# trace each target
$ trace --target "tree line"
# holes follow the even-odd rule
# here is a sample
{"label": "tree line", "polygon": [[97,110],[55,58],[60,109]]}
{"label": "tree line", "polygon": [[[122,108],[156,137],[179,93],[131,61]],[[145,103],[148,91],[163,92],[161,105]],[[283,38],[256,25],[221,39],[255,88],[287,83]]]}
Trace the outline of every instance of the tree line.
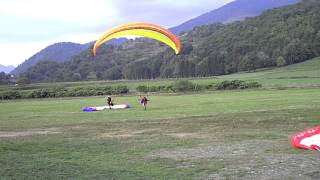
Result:
{"label": "tree line", "polygon": [[0,72],[0,85],[12,84],[11,83],[11,78],[12,80],[11,75],[7,74],[4,72]]}
{"label": "tree line", "polygon": [[[122,85],[118,85],[116,86],[83,86],[71,88],[59,87],[42,88],[38,88],[33,90],[26,90],[22,91],[16,90],[8,90],[0,92],[0,100],[22,99],[29,98],[48,98],[71,97],[96,96],[109,95],[118,95],[131,93],[129,87]],[[144,93],[155,92],[171,93],[188,92],[194,92],[208,90],[228,90],[237,89],[260,88],[262,85],[259,83],[254,81],[248,82],[239,80],[225,81],[219,82],[215,84],[210,83],[201,85],[193,83],[187,80],[180,80],[168,85],[160,85],[150,86],[140,85],[136,87],[136,92]]]}

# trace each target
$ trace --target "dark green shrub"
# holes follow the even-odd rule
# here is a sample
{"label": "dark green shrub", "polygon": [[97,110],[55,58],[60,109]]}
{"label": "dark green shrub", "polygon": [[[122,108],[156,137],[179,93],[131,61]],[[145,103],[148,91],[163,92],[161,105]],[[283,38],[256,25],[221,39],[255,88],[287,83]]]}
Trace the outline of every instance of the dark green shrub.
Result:
{"label": "dark green shrub", "polygon": [[159,92],[160,90],[159,86],[149,86],[148,89],[149,92]]}
{"label": "dark green shrub", "polygon": [[66,89],[62,89],[56,92],[56,96],[54,97],[67,97],[67,93],[68,91]]}
{"label": "dark green shrub", "polygon": [[65,97],[75,97],[76,95],[75,91],[69,90],[68,90],[64,93]]}
{"label": "dark green shrub", "polygon": [[102,89],[103,95],[107,95],[112,94],[113,88],[110,86],[106,86],[102,87]]}
{"label": "dark green shrub", "polygon": [[166,88],[168,87],[164,86],[158,86],[160,92],[166,92]]}
{"label": "dark green shrub", "polygon": [[230,81],[226,80],[228,81],[223,81],[217,84],[216,87],[217,90],[226,90],[239,89],[256,88],[263,86],[257,82],[250,82],[248,83],[244,81],[240,80],[234,80]]}
{"label": "dark green shrub", "polygon": [[6,91],[8,92],[4,92],[0,94],[1,99],[5,100],[4,99],[8,100],[13,99],[19,99],[21,98],[21,94],[17,91]]}
{"label": "dark green shrub", "polygon": [[207,84],[209,85],[205,85],[204,88],[208,90],[213,89],[213,85],[211,84]]}
{"label": "dark green shrub", "polygon": [[193,87],[193,91],[201,91],[205,89],[205,86],[204,85],[194,84]]}
{"label": "dark green shrub", "polygon": [[259,83],[257,82],[248,82],[247,84],[248,88],[259,88],[263,86]]}
{"label": "dark green shrub", "polygon": [[149,91],[148,87],[143,85],[138,85],[140,86],[136,87],[136,91],[140,92],[144,92],[145,93]]}
{"label": "dark green shrub", "polygon": [[30,95],[32,99],[33,98],[41,98],[41,88],[40,90],[36,90],[32,91]]}
{"label": "dark green shrub", "polygon": [[174,90],[179,92],[180,91],[188,91],[193,90],[194,85],[192,84],[193,83],[187,80],[179,80],[181,81],[174,82],[173,86]]}
{"label": "dark green shrub", "polygon": [[125,94],[129,92],[129,88],[128,87],[123,85],[118,85],[120,86],[115,86],[113,89],[113,93],[111,94]]}
{"label": "dark green shrub", "polygon": [[165,91],[168,92],[175,92],[175,90],[173,86],[174,85],[169,85],[167,86]]}

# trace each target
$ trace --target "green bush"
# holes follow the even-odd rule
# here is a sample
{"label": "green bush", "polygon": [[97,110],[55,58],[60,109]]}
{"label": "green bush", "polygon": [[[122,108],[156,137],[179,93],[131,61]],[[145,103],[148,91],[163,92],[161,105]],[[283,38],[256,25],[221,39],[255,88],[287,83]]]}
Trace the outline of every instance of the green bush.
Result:
{"label": "green bush", "polygon": [[145,93],[149,91],[149,88],[148,87],[143,85],[138,85],[140,86],[136,87],[136,91],[140,92],[144,92]]}
{"label": "green bush", "polygon": [[16,99],[20,99],[22,97],[20,93],[17,91],[9,91],[5,92],[2,92],[0,95],[1,99],[5,100]]}
{"label": "green bush", "polygon": [[73,91],[75,96],[78,97],[85,96],[89,96],[89,89],[88,88],[84,88],[80,87],[81,88],[76,88],[70,91]]}
{"label": "green bush", "polygon": [[31,98],[41,98],[41,89],[39,90],[35,90],[31,92]]}
{"label": "green bush", "polygon": [[30,98],[44,98],[65,97],[71,97],[92,96],[102,95],[115,94],[124,94],[129,92],[129,90],[127,86],[117,86],[113,87],[109,86],[99,87],[80,87],[67,89],[62,87],[48,88],[43,88],[25,92],[21,93],[17,91],[12,91],[4,92],[0,93],[0,98],[5,99],[9,99]]}
{"label": "green bush", "polygon": [[167,87],[168,86],[151,86],[139,85],[136,89],[137,92],[144,92],[142,93],[151,92],[168,92]]}
{"label": "green bush", "polygon": [[106,86],[102,87],[100,90],[99,88],[99,92],[101,89],[101,92],[104,94],[102,95],[107,95],[112,94],[113,88],[110,86]]}
{"label": "green bush", "polygon": [[[0,98],[5,99],[35,98],[44,98],[67,97],[95,96],[118,94],[125,94],[129,92],[129,88],[123,84],[118,86],[106,86],[94,87],[90,86],[71,88],[58,87],[50,88],[42,88],[30,91],[21,91],[23,92],[15,91],[9,91],[0,93]],[[204,85],[194,84],[187,80],[180,80],[166,86],[149,86],[141,85],[136,88],[136,91],[145,93],[148,92],[169,92],[167,93],[176,92],[196,91],[209,90],[213,90],[215,86],[215,88],[219,90],[230,89],[237,89],[258,88],[262,86],[257,82],[247,82],[239,80],[225,81],[219,83],[214,86],[211,84]]]}
{"label": "green bush", "polygon": [[166,88],[166,92],[170,92],[168,93],[172,92],[175,92],[175,90],[173,86],[174,85],[168,85]]}
{"label": "green bush", "polygon": [[181,80],[173,83],[173,89],[174,87],[175,91],[181,92],[179,91],[189,91],[193,90],[194,85],[192,84],[193,83],[187,80]]}
{"label": "green bush", "polygon": [[159,92],[160,90],[159,86],[149,86],[148,89],[149,92]]}
{"label": "green bush", "polygon": [[67,89],[61,89],[56,92],[56,96],[54,97],[67,97],[67,91],[68,93]]}
{"label": "green bush", "polygon": [[213,86],[211,85],[204,85],[194,84],[188,81],[184,80],[180,81],[178,81],[173,83],[173,84],[166,86],[149,86],[141,85],[136,88],[136,91],[145,93],[148,92],[176,92],[195,91],[200,91],[206,89],[212,89]]}
{"label": "green bush", "polygon": [[159,91],[162,92],[166,92],[166,90],[167,86],[158,86]]}
{"label": "green bush", "polygon": [[248,88],[259,88],[263,86],[259,83],[257,82],[248,82],[247,84]]}
{"label": "green bush", "polygon": [[223,81],[217,84],[216,87],[217,90],[224,90],[241,89],[254,88],[258,88],[262,86],[260,83],[256,82],[248,82],[250,83],[240,80],[234,80],[230,81],[226,80],[228,81]]}
{"label": "green bush", "polygon": [[213,85],[211,84],[207,84],[209,85],[206,85],[205,84],[204,89],[208,90],[213,89]]}
{"label": "green bush", "polygon": [[115,86],[113,89],[113,93],[111,94],[125,94],[129,92],[129,88],[128,87],[123,85],[118,85],[120,86]]}
{"label": "green bush", "polygon": [[193,84],[193,91],[201,91],[207,88],[205,87],[207,86],[197,84]]}

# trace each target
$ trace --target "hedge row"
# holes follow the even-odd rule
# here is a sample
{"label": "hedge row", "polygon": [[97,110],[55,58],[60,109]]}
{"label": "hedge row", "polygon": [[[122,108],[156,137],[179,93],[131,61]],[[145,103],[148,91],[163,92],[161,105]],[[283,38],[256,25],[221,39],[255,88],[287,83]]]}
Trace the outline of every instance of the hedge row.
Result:
{"label": "hedge row", "polygon": [[260,83],[256,82],[247,82],[239,80],[234,80],[230,81],[224,81],[217,84],[216,87],[217,90],[224,90],[241,89],[256,88],[260,88],[262,85]]}
{"label": "hedge row", "polygon": [[[7,99],[33,98],[43,98],[66,97],[94,96],[104,95],[119,94],[125,94],[129,92],[129,88],[126,86],[105,86],[101,87],[89,87],[65,88],[61,87],[51,88],[43,88],[31,91],[13,91],[1,92],[0,97],[2,100]],[[247,82],[239,80],[225,81],[220,82],[216,84],[198,85],[186,80],[177,81],[170,85],[166,86],[139,86],[135,89],[139,92],[145,92],[143,93],[151,92],[182,92],[191,91],[214,90],[228,90],[237,89],[258,88],[262,86],[257,82]]]}
{"label": "hedge row", "polygon": [[211,88],[214,86],[210,85],[203,85],[193,84],[192,82],[185,80],[181,80],[183,81],[178,81],[170,85],[166,86],[149,86],[141,85],[136,88],[136,91],[141,92],[145,92],[143,93],[150,92],[180,92],[193,91],[197,91],[213,89]]}
{"label": "hedge row", "polygon": [[88,96],[92,96],[118,94],[125,94],[129,92],[129,90],[127,86],[115,86],[113,87],[109,86],[105,86],[103,87],[80,87],[67,89],[65,88],[45,88],[34,90],[30,92],[16,91],[9,91],[0,93],[0,98],[3,99],[11,99],[30,98],[43,98],[64,97],[73,97]]}
{"label": "hedge row", "polygon": [[220,82],[216,84],[209,84],[205,85],[193,84],[192,82],[185,80],[181,81],[178,81],[170,85],[166,86],[146,86],[142,85],[137,87],[135,91],[147,93],[148,92],[179,92],[192,91],[213,90],[224,90],[241,89],[254,88],[258,88],[262,85],[257,82],[247,82],[239,80],[225,81]]}

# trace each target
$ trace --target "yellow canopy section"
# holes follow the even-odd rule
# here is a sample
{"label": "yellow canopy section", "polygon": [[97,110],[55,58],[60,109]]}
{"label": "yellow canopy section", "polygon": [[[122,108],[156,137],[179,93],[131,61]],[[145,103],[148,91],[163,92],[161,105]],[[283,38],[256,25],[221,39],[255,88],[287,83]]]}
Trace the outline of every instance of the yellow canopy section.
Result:
{"label": "yellow canopy section", "polygon": [[94,56],[95,56],[98,48],[104,43],[112,39],[125,36],[130,35],[140,36],[149,38],[162,42],[166,44],[174,50],[176,54],[179,54],[181,50],[181,45],[179,39],[173,34],[167,30],[159,26],[145,23],[130,23],[132,24],[127,24],[114,28],[107,32],[98,40],[96,42],[94,46],[93,51]]}

